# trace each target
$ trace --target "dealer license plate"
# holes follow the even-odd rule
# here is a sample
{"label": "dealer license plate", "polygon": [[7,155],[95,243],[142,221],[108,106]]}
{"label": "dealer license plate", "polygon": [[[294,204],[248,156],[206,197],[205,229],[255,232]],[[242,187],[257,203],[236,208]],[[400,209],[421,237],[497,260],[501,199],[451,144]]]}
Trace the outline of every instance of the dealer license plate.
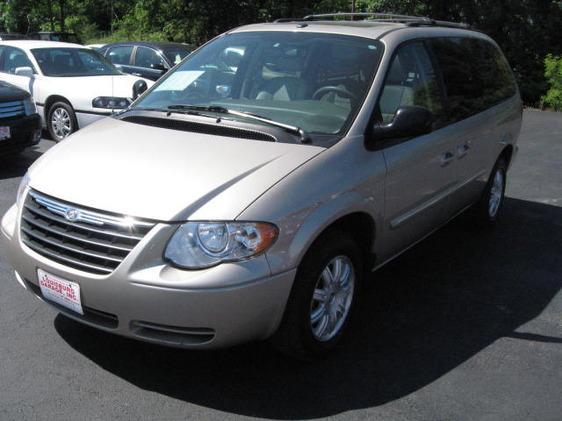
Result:
{"label": "dealer license plate", "polygon": [[67,308],[82,315],[84,314],[82,309],[79,284],[48,273],[38,268],[38,275],[39,285],[44,298]]}

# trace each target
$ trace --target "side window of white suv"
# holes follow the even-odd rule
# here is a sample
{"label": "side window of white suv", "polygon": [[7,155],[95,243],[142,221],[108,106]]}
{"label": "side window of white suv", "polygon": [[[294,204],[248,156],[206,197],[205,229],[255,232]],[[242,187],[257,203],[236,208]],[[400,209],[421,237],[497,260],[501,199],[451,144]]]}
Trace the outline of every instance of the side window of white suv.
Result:
{"label": "side window of white suv", "polygon": [[430,110],[437,118],[443,114],[442,98],[437,77],[426,49],[422,42],[413,42],[400,47],[394,57],[387,75],[379,103],[379,107],[383,123],[388,123],[393,120],[395,114],[400,107],[413,105],[422,106]]}

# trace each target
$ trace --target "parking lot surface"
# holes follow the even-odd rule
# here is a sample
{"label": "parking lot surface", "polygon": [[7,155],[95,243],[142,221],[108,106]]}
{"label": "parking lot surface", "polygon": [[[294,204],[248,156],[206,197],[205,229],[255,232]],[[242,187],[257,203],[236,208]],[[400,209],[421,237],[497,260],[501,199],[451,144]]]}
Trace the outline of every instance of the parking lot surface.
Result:
{"label": "parking lot surface", "polygon": [[[425,420],[561,420],[562,409],[562,113],[525,112],[518,159],[511,169],[503,217],[497,228],[491,231],[474,230],[462,216],[371,276],[354,329],[337,351],[326,360],[304,363],[282,357],[262,342],[214,352],[192,352],[158,347],[103,333],[69,320],[31,296],[18,285],[0,247],[0,420],[42,420],[235,419],[246,417],[281,419],[310,419],[328,417],[344,419]],[[0,161],[0,213],[4,213],[14,200],[19,181],[29,165],[54,143],[43,139],[38,148],[9,161]]]}

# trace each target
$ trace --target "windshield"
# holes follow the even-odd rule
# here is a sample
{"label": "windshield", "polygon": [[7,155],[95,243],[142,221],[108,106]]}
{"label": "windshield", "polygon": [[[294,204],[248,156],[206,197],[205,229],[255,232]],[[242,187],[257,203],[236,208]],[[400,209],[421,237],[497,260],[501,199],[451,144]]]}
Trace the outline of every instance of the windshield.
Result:
{"label": "windshield", "polygon": [[193,51],[193,48],[187,47],[175,46],[177,47],[169,47],[163,49],[163,53],[169,61],[171,63],[174,65],[179,63],[182,59]]}
{"label": "windshield", "polygon": [[43,74],[47,76],[62,77],[88,76],[109,75],[118,75],[120,74],[115,67],[96,51],[90,49],[68,48],[42,48],[31,50]]}
{"label": "windshield", "polygon": [[363,102],[376,71],[383,48],[381,43],[375,40],[341,35],[283,32],[252,32],[232,34],[220,37],[192,55],[174,71],[167,75],[133,107],[164,109],[180,105],[218,106],[239,111],[250,112],[288,125],[297,126],[309,133],[326,134],[337,134],[342,132],[350,122]]}

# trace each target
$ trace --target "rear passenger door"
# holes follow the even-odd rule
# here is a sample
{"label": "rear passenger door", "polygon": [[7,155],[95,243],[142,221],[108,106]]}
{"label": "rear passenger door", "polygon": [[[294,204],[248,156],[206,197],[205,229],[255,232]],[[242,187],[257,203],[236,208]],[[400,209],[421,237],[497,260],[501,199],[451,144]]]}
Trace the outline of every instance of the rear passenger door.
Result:
{"label": "rear passenger door", "polygon": [[454,160],[454,148],[456,141],[449,132],[439,129],[444,125],[445,117],[442,91],[438,76],[424,42],[416,41],[401,45],[395,54],[386,77],[376,112],[383,124],[391,122],[400,107],[414,105],[426,107],[433,113],[435,118],[434,129],[431,133],[413,138],[382,141],[381,146],[387,167],[385,202],[385,218],[384,241],[390,255],[400,251],[436,228],[446,220],[449,194],[458,182],[458,175]]}
{"label": "rear passenger door", "polygon": [[153,80],[156,80],[166,72],[169,67],[159,52],[151,48],[142,46],[138,46],[134,55],[133,64],[133,70],[132,74]]}
{"label": "rear passenger door", "polygon": [[131,63],[134,46],[130,45],[118,45],[116,46],[112,46],[108,48],[104,55],[117,68],[122,72],[131,74],[133,70]]}
{"label": "rear passenger door", "polygon": [[501,82],[506,71],[510,74],[509,68],[501,70],[498,65],[503,58],[495,46],[484,40],[473,38],[462,38],[437,38],[430,41],[431,47],[442,74],[446,92],[449,114],[448,119],[449,129],[454,130],[456,142],[454,149],[460,176],[459,185],[452,195],[448,212],[452,215],[478,200],[483,190],[496,158],[496,150],[502,136],[497,122],[500,117],[494,106],[509,96],[509,85]]}

